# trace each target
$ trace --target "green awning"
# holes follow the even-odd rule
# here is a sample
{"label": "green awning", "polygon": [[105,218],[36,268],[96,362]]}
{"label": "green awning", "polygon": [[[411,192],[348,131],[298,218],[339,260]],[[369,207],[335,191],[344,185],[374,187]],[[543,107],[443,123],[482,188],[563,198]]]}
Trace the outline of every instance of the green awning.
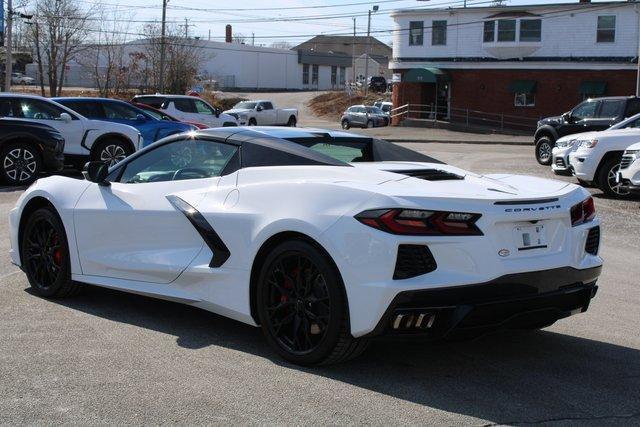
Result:
{"label": "green awning", "polygon": [[537,82],[530,80],[515,80],[510,83],[508,87],[508,92],[531,94],[536,92],[536,88]]}
{"label": "green awning", "polygon": [[414,68],[410,70],[402,76],[402,83],[433,83],[450,82],[450,76],[443,70],[437,68],[425,67],[421,67],[419,68]]}
{"label": "green awning", "polygon": [[607,83],[603,81],[585,81],[580,84],[579,91],[580,94],[597,95],[603,95],[606,93]]}

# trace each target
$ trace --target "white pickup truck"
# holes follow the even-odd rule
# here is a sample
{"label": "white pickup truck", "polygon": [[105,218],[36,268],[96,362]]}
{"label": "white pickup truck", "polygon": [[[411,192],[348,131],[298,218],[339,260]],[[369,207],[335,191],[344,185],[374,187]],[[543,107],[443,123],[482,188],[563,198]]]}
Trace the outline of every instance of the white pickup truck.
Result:
{"label": "white pickup truck", "polygon": [[275,108],[273,102],[266,100],[258,100],[254,101],[242,101],[237,104],[231,109],[223,112],[235,117],[238,121],[238,125],[245,125],[252,126],[261,125],[265,126],[282,125],[295,127],[298,119],[298,109],[281,109]]}

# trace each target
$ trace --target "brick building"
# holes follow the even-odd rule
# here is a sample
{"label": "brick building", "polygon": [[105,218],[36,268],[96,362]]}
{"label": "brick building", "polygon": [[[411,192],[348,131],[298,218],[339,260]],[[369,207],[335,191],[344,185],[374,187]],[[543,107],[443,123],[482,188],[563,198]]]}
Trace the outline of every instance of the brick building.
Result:
{"label": "brick building", "polygon": [[395,85],[393,93],[394,107],[409,104],[421,104],[425,110],[438,110],[438,117],[457,119],[467,109],[491,113],[534,118],[558,114],[568,110],[587,97],[613,95],[633,95],[636,90],[636,75],[640,21],[640,4],[636,2],[605,2],[591,3],[583,1],[579,3],[549,4],[541,5],[398,10],[391,14],[395,22],[392,60],[389,65],[400,82]]}

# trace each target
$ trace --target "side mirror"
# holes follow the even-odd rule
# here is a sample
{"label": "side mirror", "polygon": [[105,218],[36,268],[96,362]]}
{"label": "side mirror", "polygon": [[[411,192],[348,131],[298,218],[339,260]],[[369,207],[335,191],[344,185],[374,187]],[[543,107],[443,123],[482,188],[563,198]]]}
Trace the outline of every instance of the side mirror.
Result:
{"label": "side mirror", "polygon": [[109,186],[110,184],[106,179],[108,172],[109,166],[107,163],[100,161],[92,161],[86,163],[83,169],[83,175],[86,180],[96,183],[102,186]]}
{"label": "side mirror", "polygon": [[72,120],[72,119],[71,115],[65,112],[64,112],[59,115],[60,120],[61,120],[67,123],[71,122]]}
{"label": "side mirror", "polygon": [[263,110],[263,107],[261,106],[257,106],[256,108],[256,112],[257,111],[259,112]]}
{"label": "side mirror", "polygon": [[144,122],[148,119],[142,114],[137,114],[136,119],[139,122]]}
{"label": "side mirror", "polygon": [[571,123],[572,121],[572,119],[571,112],[565,112],[562,116],[563,120],[568,123]]}
{"label": "side mirror", "polygon": [[219,108],[215,108],[214,111],[216,118],[219,118],[220,114],[221,114],[221,110]]}

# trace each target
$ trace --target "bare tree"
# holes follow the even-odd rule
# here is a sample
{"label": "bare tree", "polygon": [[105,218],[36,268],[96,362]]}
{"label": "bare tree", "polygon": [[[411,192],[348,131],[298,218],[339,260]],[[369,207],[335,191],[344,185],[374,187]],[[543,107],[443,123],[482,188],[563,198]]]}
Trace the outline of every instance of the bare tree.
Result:
{"label": "bare tree", "polygon": [[64,82],[66,67],[78,52],[84,48],[83,42],[90,32],[92,11],[83,10],[74,0],[36,0],[33,23],[30,27],[29,35],[32,40],[41,80],[41,88],[44,93],[44,86],[45,72],[49,88],[50,96],[56,96],[60,94]]}
{"label": "bare tree", "polygon": [[293,47],[292,44],[286,41],[276,41],[272,43],[271,43],[270,47],[272,48],[283,49],[290,49]]}

